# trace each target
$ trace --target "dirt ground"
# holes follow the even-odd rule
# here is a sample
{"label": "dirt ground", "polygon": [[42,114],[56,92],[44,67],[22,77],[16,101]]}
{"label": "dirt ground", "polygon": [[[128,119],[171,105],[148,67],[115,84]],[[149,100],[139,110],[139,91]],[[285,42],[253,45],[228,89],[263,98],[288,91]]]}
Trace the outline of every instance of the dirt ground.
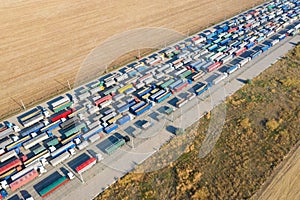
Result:
{"label": "dirt ground", "polygon": [[287,159],[286,161],[282,163],[284,165],[280,166],[279,165],[278,171],[275,175],[261,192],[261,193],[257,195],[252,199],[259,200],[272,200],[295,199],[300,199],[300,187],[299,183],[300,177],[300,143],[299,143],[296,148]]}
{"label": "dirt ground", "polygon": [[[0,41],[0,77],[0,118],[4,118],[13,113],[19,111],[21,99],[27,107],[67,89],[67,79],[73,84],[78,71],[87,56],[91,51],[105,40],[113,35],[132,29],[144,27],[160,27],[175,30],[184,35],[195,32],[208,25],[222,20],[237,13],[246,8],[252,7],[263,0],[244,1],[236,0],[184,0],[169,0],[165,1],[155,0],[150,1],[126,0],[51,0],[46,1],[38,0],[13,0],[0,2]],[[85,70],[89,78],[99,75],[103,71],[91,72]],[[107,56],[113,52],[106,52]],[[150,41],[152,37],[147,37]]]}

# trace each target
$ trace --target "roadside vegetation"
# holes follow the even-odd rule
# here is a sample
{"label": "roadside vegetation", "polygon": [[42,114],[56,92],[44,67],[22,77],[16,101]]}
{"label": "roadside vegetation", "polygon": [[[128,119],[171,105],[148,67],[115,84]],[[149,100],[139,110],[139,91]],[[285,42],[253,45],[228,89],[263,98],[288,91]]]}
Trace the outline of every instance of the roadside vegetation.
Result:
{"label": "roadside vegetation", "polygon": [[[213,150],[205,157],[200,159],[198,156],[200,147],[209,124],[210,112],[194,126],[178,137],[188,137],[192,134],[195,139],[185,150],[184,154],[175,161],[160,170],[147,173],[130,173],[117,182],[97,197],[96,200],[101,199],[197,199],[249,199],[262,185],[295,144],[300,140],[300,115],[300,44],[284,57],[226,100],[227,113],[226,120],[222,133]],[[171,142],[161,149],[168,150],[174,148],[175,144]],[[150,159],[158,159],[159,163],[164,161],[163,156],[154,156]],[[142,165],[147,165],[148,160]]]}

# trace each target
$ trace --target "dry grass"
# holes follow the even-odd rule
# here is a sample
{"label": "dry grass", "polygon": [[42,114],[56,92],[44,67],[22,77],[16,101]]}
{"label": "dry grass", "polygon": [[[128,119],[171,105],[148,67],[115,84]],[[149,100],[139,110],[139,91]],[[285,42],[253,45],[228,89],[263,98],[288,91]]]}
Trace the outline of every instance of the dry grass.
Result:
{"label": "dry grass", "polygon": [[[300,47],[299,45],[284,58],[269,68],[247,85],[226,100],[227,116],[222,134],[212,152],[204,158],[200,159],[197,155],[209,123],[209,116],[200,120],[199,124],[184,135],[188,137],[192,134],[196,137],[191,145],[186,148],[186,152],[176,161],[161,170],[143,174],[130,173],[100,195],[96,199],[218,199],[249,199],[262,185],[273,172],[275,167],[279,164],[293,147],[299,142],[300,118],[300,70],[298,62],[300,58]],[[154,157],[147,162],[163,162],[163,156]],[[172,142],[163,148],[166,152],[175,147]],[[289,182],[295,179],[289,179],[282,184],[294,185]],[[283,199],[279,192],[277,193],[277,199]],[[299,163],[299,159],[292,161]],[[284,187],[279,183],[279,187]]]}
{"label": "dry grass", "polygon": [[[206,0],[169,0],[165,1],[155,0],[148,1],[144,0],[140,1],[118,0],[89,0],[85,1],[79,0],[50,0],[46,1],[38,0],[14,0],[0,2],[0,27],[1,31],[0,38],[1,42],[0,47],[0,77],[0,118],[4,118],[13,112],[20,112],[20,99],[29,107],[42,100],[46,99],[67,89],[67,79],[73,84],[77,73],[88,54],[96,47],[113,35],[132,29],[144,27],[160,27],[177,31],[184,35],[198,31],[202,28],[211,24],[222,20],[256,4],[262,0],[245,1],[235,0],[218,0],[214,1]],[[96,72],[85,70],[86,75],[91,78],[102,74],[104,66],[99,65],[100,69]],[[107,54],[114,53],[108,51]]]}

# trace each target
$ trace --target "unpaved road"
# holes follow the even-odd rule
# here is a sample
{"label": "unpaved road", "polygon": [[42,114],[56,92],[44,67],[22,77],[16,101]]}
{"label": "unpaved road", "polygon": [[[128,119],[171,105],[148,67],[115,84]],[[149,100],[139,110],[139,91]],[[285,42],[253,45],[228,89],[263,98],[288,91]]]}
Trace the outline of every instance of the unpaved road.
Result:
{"label": "unpaved road", "polygon": [[[250,1],[240,0],[169,0],[163,1],[157,0],[60,0],[12,0],[0,2],[0,78],[0,119],[20,109],[20,99],[28,106],[33,104],[40,100],[67,88],[67,80],[73,83],[79,68],[88,54],[105,40],[113,35],[136,28],[147,27],[161,27],[175,30],[184,34],[193,32],[214,22],[220,21],[241,11],[246,8],[252,7],[263,0],[254,0]],[[93,77],[100,73],[92,73]]]}
{"label": "unpaved road", "polygon": [[253,198],[253,199],[258,200],[296,200],[300,199],[300,181],[299,183],[300,177],[300,146],[299,144],[297,148],[290,156],[286,161],[283,161],[283,165],[282,167],[281,165],[279,170],[272,179],[265,189],[263,189],[259,195]]}

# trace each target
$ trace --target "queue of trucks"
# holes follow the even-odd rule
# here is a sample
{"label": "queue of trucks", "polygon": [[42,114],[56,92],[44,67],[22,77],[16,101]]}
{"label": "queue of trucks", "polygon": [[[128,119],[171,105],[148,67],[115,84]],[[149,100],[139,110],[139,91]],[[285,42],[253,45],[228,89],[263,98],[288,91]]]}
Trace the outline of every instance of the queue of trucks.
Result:
{"label": "queue of trucks", "polygon": [[[214,27],[201,32],[136,62],[129,64],[117,71],[105,75],[87,86],[83,86],[71,94],[65,95],[48,102],[48,108],[40,106],[26,112],[17,118],[21,126],[8,122],[3,123],[0,127],[0,184],[2,189],[0,194],[4,196],[17,190],[47,171],[46,169],[49,163],[54,167],[74,156],[76,151],[83,150],[96,141],[105,140],[125,124],[147,113],[158,104],[165,103],[170,98],[175,96],[190,85],[194,87],[194,92],[189,92],[185,98],[179,98],[175,106],[180,108],[197,95],[201,95],[211,87],[219,83],[252,60],[255,59],[286,38],[299,33],[300,2],[293,0],[283,0],[270,2],[246,12]],[[63,176],[37,191],[42,198],[46,196],[68,182],[70,178]],[[104,153],[109,155],[124,145],[128,139],[117,137],[111,145],[106,147]],[[78,165],[75,172],[82,173],[97,163],[94,157]],[[205,75],[216,71],[225,66],[226,70],[210,82],[198,81]],[[240,60],[234,65],[224,66],[237,58]],[[164,113],[169,114],[173,111],[173,107],[167,107]],[[242,56],[245,52],[250,52],[247,56]]]}

